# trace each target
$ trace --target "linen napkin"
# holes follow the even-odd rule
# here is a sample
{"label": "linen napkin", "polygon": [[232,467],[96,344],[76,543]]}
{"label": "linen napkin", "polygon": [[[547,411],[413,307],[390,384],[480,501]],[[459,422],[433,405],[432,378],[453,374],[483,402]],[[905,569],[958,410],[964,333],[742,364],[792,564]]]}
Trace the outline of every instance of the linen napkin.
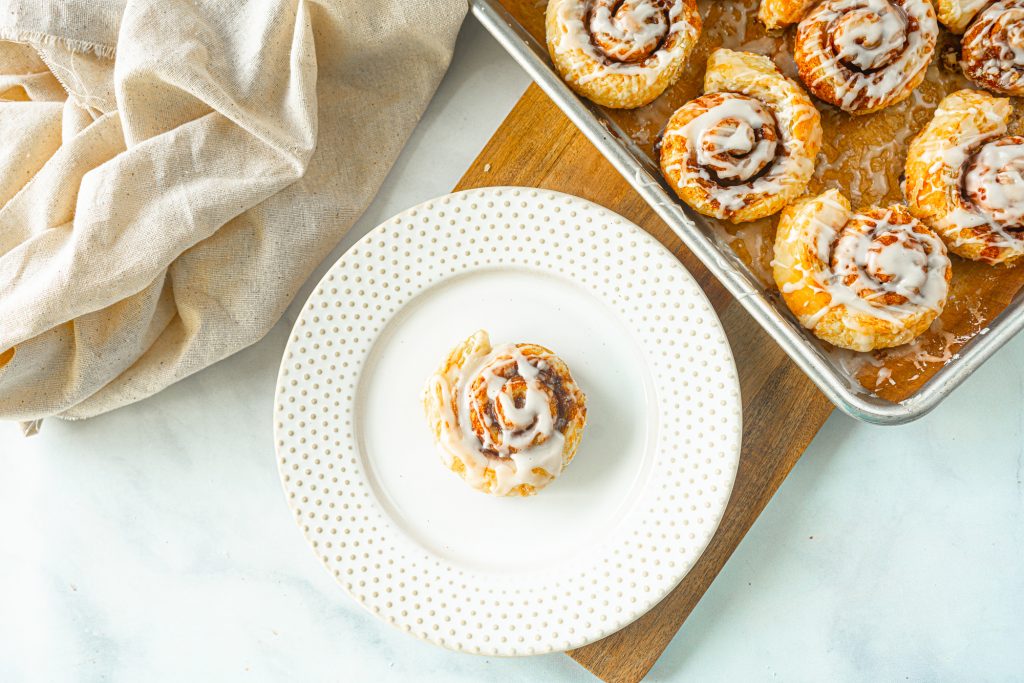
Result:
{"label": "linen napkin", "polygon": [[442,77],[467,8],[465,0],[237,0],[0,0],[0,333],[0,418],[29,421],[52,415],[82,419],[140,400],[260,339],[278,319],[303,282],[368,205]]}

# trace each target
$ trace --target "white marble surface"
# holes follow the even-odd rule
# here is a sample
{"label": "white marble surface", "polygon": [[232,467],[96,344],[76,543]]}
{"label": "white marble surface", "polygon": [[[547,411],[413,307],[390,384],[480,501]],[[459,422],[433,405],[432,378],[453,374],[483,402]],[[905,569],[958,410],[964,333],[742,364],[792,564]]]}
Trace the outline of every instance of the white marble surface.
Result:
{"label": "white marble surface", "polygon": [[[47,422],[39,436],[24,440],[12,424],[0,424],[0,680],[183,680],[494,681],[591,680],[590,676],[562,654],[515,660],[483,659],[436,649],[379,623],[350,600],[316,562],[290,517],[278,483],[271,436],[271,401],[277,368],[295,307],[265,340],[147,401],[83,423]],[[1024,457],[1024,337],[999,354],[935,413],[905,428],[873,428],[833,415],[651,674],[649,680],[1019,680],[1024,670]],[[369,211],[330,260],[375,224],[401,209],[450,189],[525,87],[527,79],[471,19],[460,38],[455,63],[411,143]]]}

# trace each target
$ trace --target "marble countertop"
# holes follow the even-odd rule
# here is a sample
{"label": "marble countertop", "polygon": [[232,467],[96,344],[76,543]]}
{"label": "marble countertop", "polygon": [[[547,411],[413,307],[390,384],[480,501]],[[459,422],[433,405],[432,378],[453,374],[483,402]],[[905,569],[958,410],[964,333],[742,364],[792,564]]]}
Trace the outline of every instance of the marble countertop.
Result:
{"label": "marble countertop", "polygon": [[[40,435],[25,440],[13,423],[0,425],[0,680],[201,680],[478,681],[594,680],[565,655],[503,660],[456,654],[420,642],[374,619],[348,598],[320,566],[290,518],[276,473],[270,418],[277,367],[296,311],[309,292],[309,283],[282,321],[261,342],[148,400],[83,423],[47,420]],[[1004,349],[931,415],[906,427],[878,429],[834,413],[652,672],[648,680],[1010,680],[1024,672],[1021,632],[1024,609],[1024,336]],[[527,78],[471,18],[460,36],[453,67],[375,202],[310,283],[360,236],[395,212],[450,190],[527,85]]]}

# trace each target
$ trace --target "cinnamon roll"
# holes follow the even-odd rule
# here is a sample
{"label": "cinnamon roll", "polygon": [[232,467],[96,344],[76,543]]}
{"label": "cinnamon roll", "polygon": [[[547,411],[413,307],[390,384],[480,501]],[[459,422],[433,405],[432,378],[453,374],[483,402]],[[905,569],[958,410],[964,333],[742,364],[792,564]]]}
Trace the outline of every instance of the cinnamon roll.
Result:
{"label": "cinnamon roll", "polygon": [[799,24],[795,40],[794,55],[800,77],[813,95],[852,114],[870,113],[902,101],[922,82],[935,50],[938,32],[935,13],[929,0],[826,0],[809,12]]}
{"label": "cinnamon roll", "polygon": [[817,0],[761,0],[758,10],[758,19],[770,30],[779,29],[799,21],[810,7]]}
{"label": "cinnamon roll", "polygon": [[1006,134],[1012,111],[1010,100],[974,90],[960,90],[949,95],[941,101],[931,121],[911,142],[906,162],[904,192],[911,212],[930,226],[942,237],[951,251],[963,257],[993,264],[1009,264],[1018,260],[1024,252],[1024,138]]}
{"label": "cinnamon roll", "polygon": [[586,398],[573,379],[565,363],[548,349],[534,344],[507,344],[492,349],[487,332],[481,330],[453,349],[434,375],[429,378],[423,394],[423,404],[444,464],[479,491],[500,496],[525,496],[533,494],[556,478],[575,456],[586,420]]}
{"label": "cinnamon roll", "polygon": [[831,344],[858,352],[903,345],[923,333],[943,309],[947,298],[952,269],[944,244],[926,225],[914,218],[905,207],[896,204],[887,208],[870,207],[854,212],[843,193],[833,188],[816,197],[805,199],[786,208],[781,215],[775,243],[774,277],[785,302],[804,327]]}
{"label": "cinnamon roll", "polygon": [[800,86],[781,74],[769,57],[719,48],[709,57],[704,82],[705,94],[679,108],[669,120],[661,141],[660,163],[663,174],[681,199],[702,214],[735,222],[751,221],[776,213],[787,203],[804,192],[813,172],[822,137],[819,113]]}
{"label": "cinnamon roll", "polygon": [[549,0],[546,15],[546,35],[549,52],[557,70],[572,89],[598,104],[613,108],[636,108],[650,103],[677,79],[700,34],[701,20],[695,0]]}
{"label": "cinnamon roll", "polygon": [[1015,96],[1024,96],[1024,0],[1003,0],[987,6],[971,23],[962,40],[962,66],[964,73],[974,84],[995,92]]}

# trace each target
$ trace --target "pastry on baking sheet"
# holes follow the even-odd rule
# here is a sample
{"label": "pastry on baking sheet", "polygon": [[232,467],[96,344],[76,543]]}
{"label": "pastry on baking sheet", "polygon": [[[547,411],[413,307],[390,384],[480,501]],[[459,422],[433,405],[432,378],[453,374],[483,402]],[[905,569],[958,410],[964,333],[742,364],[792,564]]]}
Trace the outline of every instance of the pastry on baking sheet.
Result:
{"label": "pastry on baking sheet", "polygon": [[906,162],[904,192],[911,212],[939,234],[952,252],[962,257],[994,264],[1011,264],[1019,260],[1024,250],[1024,137],[1008,135],[1007,128],[1012,112],[1010,100],[974,90],[961,90],[944,97],[928,125],[912,140]]}
{"label": "pastry on baking sheet", "polygon": [[833,188],[816,197],[804,199],[786,208],[781,215],[775,243],[774,277],[785,302],[804,327],[831,344],[858,352],[903,345],[923,333],[943,310],[948,294],[952,268],[943,242],[903,206],[871,207],[853,211],[845,195]]}
{"label": "pastry on baking sheet", "polygon": [[929,0],[823,0],[800,21],[794,43],[794,57],[802,81],[815,96],[850,113],[865,114],[880,110],[906,99],[923,80],[934,53],[938,35],[938,26],[934,10]]}
{"label": "pastry on baking sheet", "polygon": [[488,334],[483,329],[455,347],[427,383],[423,395],[425,412],[444,464],[463,478],[470,486],[486,493],[502,496],[525,496],[534,494],[558,476],[574,457],[586,422],[586,397],[573,379],[566,364],[550,350],[535,344],[507,344],[492,348]]}
{"label": "pastry on baking sheet", "polygon": [[735,222],[751,221],[773,214],[804,192],[814,170],[815,159],[821,146],[822,132],[819,113],[801,87],[780,73],[770,58],[750,53],[719,49],[709,57],[704,80],[705,94],[679,108],[668,122],[661,141],[660,162],[662,172],[678,196],[697,211],[705,215]]}
{"label": "pastry on baking sheet", "polygon": [[551,58],[560,75],[574,91],[598,104],[613,108],[635,108],[650,103],[677,80],[700,34],[701,20],[695,0],[549,0],[546,13],[546,39]]}

